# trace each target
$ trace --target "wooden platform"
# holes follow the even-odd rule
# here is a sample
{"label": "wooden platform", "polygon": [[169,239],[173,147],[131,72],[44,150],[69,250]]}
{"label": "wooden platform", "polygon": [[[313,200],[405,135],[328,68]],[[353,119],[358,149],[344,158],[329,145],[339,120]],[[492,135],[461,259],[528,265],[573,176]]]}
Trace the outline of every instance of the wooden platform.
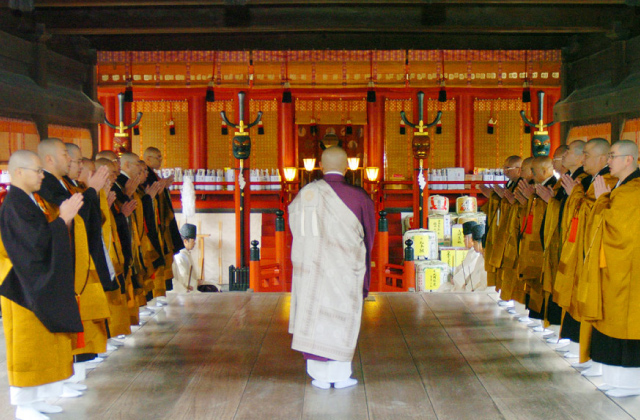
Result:
{"label": "wooden platform", "polygon": [[[170,419],[174,420],[229,419],[491,419],[640,419],[640,398],[611,399],[595,389],[594,383],[583,377],[548,344],[497,306],[494,294],[375,294],[375,301],[366,301],[358,349],[353,364],[358,387],[341,390],[319,390],[311,386],[301,355],[291,350],[288,330],[289,294],[222,293],[190,296],[170,296],[170,305],[161,310],[126,340],[124,348],[114,352],[87,377],[88,392],[82,398],[59,400],[65,413],[50,415],[52,419],[108,419],[113,420]],[[13,418],[13,410],[8,402],[4,343],[2,339],[0,359],[0,420]]]}

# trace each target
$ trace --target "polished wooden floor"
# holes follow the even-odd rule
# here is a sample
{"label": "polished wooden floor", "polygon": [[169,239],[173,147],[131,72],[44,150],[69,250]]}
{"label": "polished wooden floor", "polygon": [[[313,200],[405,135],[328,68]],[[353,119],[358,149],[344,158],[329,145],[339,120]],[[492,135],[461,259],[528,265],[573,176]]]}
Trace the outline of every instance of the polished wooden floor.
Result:
{"label": "polished wooden floor", "polygon": [[[599,379],[591,381],[583,377],[547,343],[496,305],[494,294],[374,294],[375,301],[365,302],[362,328],[353,367],[359,386],[342,390],[320,390],[311,386],[301,355],[291,350],[287,330],[290,295],[284,294],[221,293],[169,297],[170,305],[161,310],[126,340],[124,347],[110,354],[108,359],[87,375],[89,390],[81,398],[60,400],[64,413],[50,415],[52,419],[108,419],[113,420],[172,419],[196,420],[205,419],[508,419],[640,419],[640,398],[611,399],[595,389]],[[13,410],[8,401],[3,339],[0,385],[0,420],[13,418]]]}

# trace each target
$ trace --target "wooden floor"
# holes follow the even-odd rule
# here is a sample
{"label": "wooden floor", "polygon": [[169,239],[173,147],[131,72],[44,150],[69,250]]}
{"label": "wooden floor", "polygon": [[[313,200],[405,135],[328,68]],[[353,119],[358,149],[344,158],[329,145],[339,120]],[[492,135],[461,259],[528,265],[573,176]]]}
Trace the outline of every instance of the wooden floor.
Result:
{"label": "wooden floor", "polygon": [[[492,419],[640,419],[640,398],[611,399],[595,389],[594,383],[583,377],[547,343],[496,305],[494,294],[374,294],[375,300],[365,302],[362,328],[353,367],[359,386],[341,390],[320,390],[311,386],[301,355],[290,349],[290,337],[287,332],[290,295],[284,294],[223,293],[169,297],[170,305],[161,310],[126,340],[124,348],[114,352],[87,377],[89,389],[82,398],[59,400],[65,413],[50,415],[52,419],[108,419],[113,420],[170,419],[174,420],[227,419]],[[0,390],[0,420],[13,418],[13,410],[8,402],[4,343],[2,339]]]}

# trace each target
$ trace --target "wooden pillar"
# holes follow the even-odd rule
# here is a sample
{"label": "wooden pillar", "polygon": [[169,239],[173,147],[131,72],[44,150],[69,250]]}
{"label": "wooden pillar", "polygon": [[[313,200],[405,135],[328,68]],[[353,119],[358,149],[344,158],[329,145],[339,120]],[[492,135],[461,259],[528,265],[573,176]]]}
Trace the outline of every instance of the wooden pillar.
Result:
{"label": "wooden pillar", "polygon": [[207,168],[207,143],[206,104],[204,96],[194,96],[189,98],[188,103],[189,136],[190,140],[189,145],[189,163],[190,167],[195,169],[202,168]]}
{"label": "wooden pillar", "polygon": [[[117,107],[117,97],[113,94],[108,96],[103,96],[100,101],[103,106],[105,113],[105,118],[113,124],[117,125],[118,114]],[[113,150],[113,139],[116,131],[105,124],[100,124],[100,143],[99,150]]]}
{"label": "wooden pillar", "polygon": [[370,167],[379,167],[379,179],[382,181],[384,174],[383,160],[384,152],[384,95],[378,95],[376,102],[367,102],[367,118],[368,122],[367,131],[367,141],[364,148],[366,156],[363,165]]}
{"label": "wooden pillar", "polygon": [[474,167],[474,125],[473,98],[471,93],[464,93],[459,96],[457,103],[456,140],[456,160],[458,167],[464,167],[466,173],[472,172]]}
{"label": "wooden pillar", "polygon": [[[374,269],[372,272],[370,290],[377,291],[381,291],[385,283],[385,267],[389,260],[389,249],[388,226],[388,221],[386,218],[386,211],[380,211],[379,213],[380,217],[378,223],[378,231],[376,236],[377,248],[378,249],[376,266],[377,272],[377,276],[373,277]],[[373,281],[377,279],[377,283]]]}
{"label": "wooden pillar", "polygon": [[[250,185],[248,185],[250,180],[250,171],[251,159],[247,157],[242,163],[242,170],[240,170],[240,160],[236,160],[239,166],[236,170],[236,177],[234,194],[236,227],[236,267],[245,267],[249,260],[250,223],[251,201]],[[249,111],[248,107],[244,107],[244,115],[241,115],[239,101],[236,105],[236,115],[238,115],[238,121],[232,122],[238,124],[240,120],[248,121]],[[239,184],[240,172],[246,182],[245,188],[241,191]]]}
{"label": "wooden pillar", "polygon": [[297,167],[297,162],[295,154],[295,131],[294,108],[293,103],[280,103],[278,104],[279,110],[278,115],[279,121],[278,134],[280,139],[280,147],[278,159],[279,166],[282,168],[287,167]]}
{"label": "wooden pillar", "polygon": [[258,247],[259,241],[255,240],[250,244],[252,245],[250,253],[249,274],[249,287],[255,292],[259,292],[260,286],[260,250]]}
{"label": "wooden pillar", "polygon": [[[554,152],[566,139],[561,139],[561,128],[559,123],[557,123],[552,126],[548,128],[550,139],[550,156],[552,156]],[[553,111],[555,104],[559,101],[559,97],[558,92],[554,91],[550,91],[546,99],[545,110],[545,124],[553,121],[554,115]]]}
{"label": "wooden pillar", "polygon": [[281,209],[276,211],[275,232],[276,254],[276,260],[279,265],[280,273],[279,279],[282,292],[287,292],[287,275],[286,271],[287,253],[285,238],[285,226],[284,213]]}

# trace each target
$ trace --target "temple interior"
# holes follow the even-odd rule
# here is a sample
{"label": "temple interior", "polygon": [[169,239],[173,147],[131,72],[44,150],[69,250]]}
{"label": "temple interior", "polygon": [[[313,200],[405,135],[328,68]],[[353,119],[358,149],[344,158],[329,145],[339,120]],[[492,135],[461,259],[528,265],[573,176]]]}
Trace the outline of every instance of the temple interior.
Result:
{"label": "temple interior", "polygon": [[[436,256],[452,274],[466,257],[461,225],[466,221],[484,222],[482,185],[505,185],[503,162],[510,156],[531,157],[540,132],[545,136],[547,155],[575,140],[640,141],[640,0],[369,1],[223,0],[178,1],[106,0],[12,0],[0,5],[0,200],[7,193],[9,156],[17,150],[36,150],[40,140],[53,137],[77,144],[87,159],[104,150],[141,154],[150,146],[162,151],[161,177],[175,176],[170,194],[178,225],[189,222],[199,227],[193,258],[203,279],[223,291],[222,295],[168,296],[169,304],[133,331],[125,346],[88,374],[89,393],[80,399],[66,399],[58,419],[241,419],[264,418],[344,419],[415,418],[442,419],[640,419],[640,399],[613,399],[594,391],[599,379],[583,378],[551,345],[497,307],[494,288],[455,287],[450,278],[430,281],[406,265],[406,248],[412,246],[417,260],[431,252],[419,243],[407,244],[407,231],[423,228],[435,232]],[[365,304],[353,375],[364,385],[345,391],[318,392],[306,380],[303,359],[292,350],[287,327],[292,275],[287,207],[305,185],[323,177],[319,162],[324,149],[340,145],[350,158],[346,181],[363,188],[375,203],[377,231],[371,258],[371,297]],[[195,214],[182,213],[185,185],[195,190]],[[7,393],[0,391],[0,419],[13,417]],[[236,159],[242,135],[251,139],[247,159]],[[415,155],[415,139],[428,138],[425,156]],[[0,390],[8,388],[5,365],[0,367]]]}

